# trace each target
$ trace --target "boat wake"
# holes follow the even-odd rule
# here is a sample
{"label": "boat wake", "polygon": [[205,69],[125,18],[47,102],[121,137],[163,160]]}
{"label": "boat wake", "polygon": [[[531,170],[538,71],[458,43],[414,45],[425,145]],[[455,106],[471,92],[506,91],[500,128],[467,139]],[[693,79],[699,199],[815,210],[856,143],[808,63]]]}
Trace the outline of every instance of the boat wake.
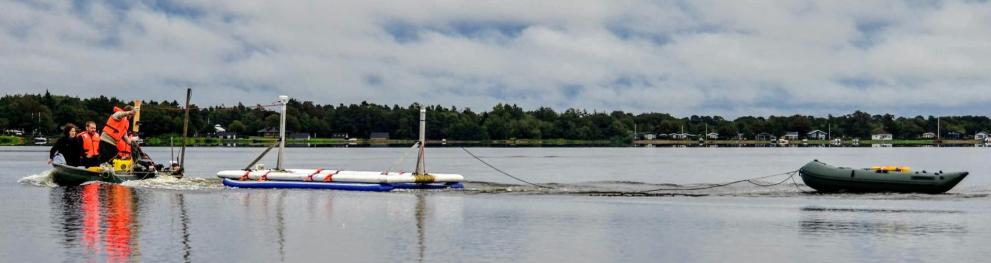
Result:
{"label": "boat wake", "polygon": [[[141,180],[132,180],[121,183],[122,185],[134,188],[159,189],[167,190],[188,191],[208,191],[225,189],[226,187],[222,185],[221,180],[216,178],[186,178],[180,179],[170,176],[161,176],[156,178]],[[55,169],[49,169],[38,174],[30,175],[20,178],[17,182],[21,184],[42,187],[54,188],[59,186],[54,181],[52,175]],[[93,181],[89,183],[101,183]]]}
{"label": "boat wake", "polygon": [[945,200],[971,198],[986,198],[991,197],[991,191],[976,191],[972,189],[963,189],[942,194],[886,193],[818,193],[798,180],[781,184],[766,186],[743,184],[722,186],[710,188],[714,184],[684,184],[652,183],[628,181],[600,181],[569,184],[551,183],[541,184],[542,187],[527,185],[510,184],[476,181],[465,182],[465,193],[484,194],[552,195],[568,195],[622,197],[675,197],[679,196],[698,197],[712,196],[735,197],[798,197],[824,199],[860,199],[883,200]]}
{"label": "boat wake", "polygon": [[18,183],[25,184],[42,187],[58,187],[58,185],[54,183],[52,175],[53,169],[49,169],[38,174],[26,176],[18,180]]}
{"label": "boat wake", "polygon": [[802,185],[798,188],[790,184],[765,187],[749,186],[727,186],[698,190],[692,190],[712,186],[707,184],[680,185],[676,184],[658,184],[641,182],[621,181],[607,181],[587,182],[571,184],[553,183],[541,184],[542,187],[533,186],[473,181],[465,183],[465,191],[476,193],[507,194],[561,195],[619,196],[793,196],[805,194],[809,191],[801,188],[809,189]]}
{"label": "boat wake", "polygon": [[[728,185],[710,188],[714,184],[687,184],[653,183],[630,181],[598,181],[575,183],[546,183],[539,186],[478,181],[464,181],[464,189],[427,190],[445,192],[449,191],[470,194],[497,194],[542,195],[596,196],[611,197],[676,197],[680,196],[695,197],[715,196],[732,197],[797,197],[831,199],[901,200],[947,200],[977,198],[991,198],[991,190],[978,187],[964,187],[942,194],[882,193],[841,193],[821,194],[797,181],[768,186],[745,184]],[[135,188],[181,191],[218,191],[227,189],[219,178],[196,178],[188,177],[180,179],[168,175],[150,179],[125,181],[122,185]],[[59,187],[53,181],[52,170],[48,170],[18,179],[18,183],[42,187]],[[396,192],[419,191],[424,190],[396,190]]]}
{"label": "boat wake", "polygon": [[213,178],[194,178],[186,177],[181,179],[170,176],[158,176],[160,177],[142,180],[132,180],[123,182],[122,185],[134,188],[159,189],[164,190],[187,191],[213,191],[227,188],[221,183],[221,179]]}

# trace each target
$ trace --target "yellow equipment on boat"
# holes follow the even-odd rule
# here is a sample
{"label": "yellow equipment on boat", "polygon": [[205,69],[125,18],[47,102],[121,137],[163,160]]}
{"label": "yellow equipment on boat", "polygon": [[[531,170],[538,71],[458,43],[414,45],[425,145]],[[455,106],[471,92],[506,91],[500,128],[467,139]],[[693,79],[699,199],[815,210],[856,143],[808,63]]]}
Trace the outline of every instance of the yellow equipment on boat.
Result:
{"label": "yellow equipment on boat", "polygon": [[907,173],[911,171],[911,168],[907,166],[873,166],[872,165],[871,170],[877,171],[890,172],[900,172]]}
{"label": "yellow equipment on boat", "polygon": [[119,159],[115,159],[111,162],[113,162],[113,167],[115,172],[129,171],[133,165],[133,160],[131,159],[123,160]]}

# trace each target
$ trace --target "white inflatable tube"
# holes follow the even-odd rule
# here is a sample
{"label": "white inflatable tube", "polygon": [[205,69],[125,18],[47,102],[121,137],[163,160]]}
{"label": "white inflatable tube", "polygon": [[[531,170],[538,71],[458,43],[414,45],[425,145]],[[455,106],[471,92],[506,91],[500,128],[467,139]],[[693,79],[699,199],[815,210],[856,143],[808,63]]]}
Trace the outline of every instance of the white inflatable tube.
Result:
{"label": "white inflatable tube", "polygon": [[308,181],[333,182],[372,183],[411,183],[460,182],[464,180],[463,175],[453,174],[430,174],[418,177],[409,172],[390,172],[385,174],[381,172],[367,171],[351,171],[329,170],[303,169],[288,169],[284,172],[279,172],[271,170],[254,170],[250,171],[238,170],[229,170],[217,172],[217,176],[222,178],[237,179],[247,176],[246,179],[253,180],[257,180],[264,176],[269,180],[284,181]]}

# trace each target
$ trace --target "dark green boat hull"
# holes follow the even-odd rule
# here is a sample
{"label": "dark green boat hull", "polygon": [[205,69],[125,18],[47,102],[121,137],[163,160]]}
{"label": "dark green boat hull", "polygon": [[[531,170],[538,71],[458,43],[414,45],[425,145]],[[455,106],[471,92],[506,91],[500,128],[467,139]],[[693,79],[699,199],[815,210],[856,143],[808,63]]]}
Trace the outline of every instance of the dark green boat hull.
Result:
{"label": "dark green boat hull", "polygon": [[59,164],[54,164],[54,170],[52,174],[53,180],[55,183],[61,186],[76,186],[88,182],[97,181],[109,183],[121,183],[130,180],[138,180],[154,178],[158,175],[153,172],[125,174],[115,174],[111,172],[96,172],[87,170],[82,168],[67,166]]}
{"label": "dark green boat hull", "polygon": [[817,161],[813,161],[803,166],[799,171],[801,177],[806,185],[820,192],[888,192],[911,193],[927,193],[934,194],[949,191],[967,176],[969,172],[930,172],[926,171],[900,172],[880,172],[870,169],[859,169],[833,166]]}

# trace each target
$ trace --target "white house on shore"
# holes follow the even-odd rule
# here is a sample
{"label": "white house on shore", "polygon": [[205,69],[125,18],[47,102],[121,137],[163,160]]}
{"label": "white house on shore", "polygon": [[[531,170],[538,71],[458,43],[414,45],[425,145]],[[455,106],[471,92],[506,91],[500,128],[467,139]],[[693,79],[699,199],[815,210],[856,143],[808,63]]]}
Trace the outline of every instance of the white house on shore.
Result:
{"label": "white house on shore", "polygon": [[936,137],[935,133],[931,132],[926,132],[921,135],[920,138],[925,139],[934,139]]}
{"label": "white house on shore", "polygon": [[871,139],[877,141],[882,141],[893,140],[893,135],[890,133],[884,132],[880,132],[878,133],[872,134]]}
{"label": "white house on shore", "polygon": [[987,132],[982,132],[976,133],[974,137],[975,140],[980,140],[984,141],[988,140],[989,137]]}
{"label": "white house on shore", "polygon": [[694,138],[699,136],[693,134],[687,133],[672,133],[669,135],[671,139],[678,140],[679,140],[689,139]]}
{"label": "white house on shore", "polygon": [[763,132],[761,133],[760,133],[755,136],[755,140],[760,141],[773,141],[777,139],[777,137],[769,133]]}
{"label": "white house on shore", "polygon": [[826,132],[819,130],[814,130],[812,131],[807,133],[806,138],[810,140],[826,140],[828,135]]}
{"label": "white house on shore", "polygon": [[797,132],[788,132],[781,138],[788,140],[798,140],[799,138],[799,133]]}

